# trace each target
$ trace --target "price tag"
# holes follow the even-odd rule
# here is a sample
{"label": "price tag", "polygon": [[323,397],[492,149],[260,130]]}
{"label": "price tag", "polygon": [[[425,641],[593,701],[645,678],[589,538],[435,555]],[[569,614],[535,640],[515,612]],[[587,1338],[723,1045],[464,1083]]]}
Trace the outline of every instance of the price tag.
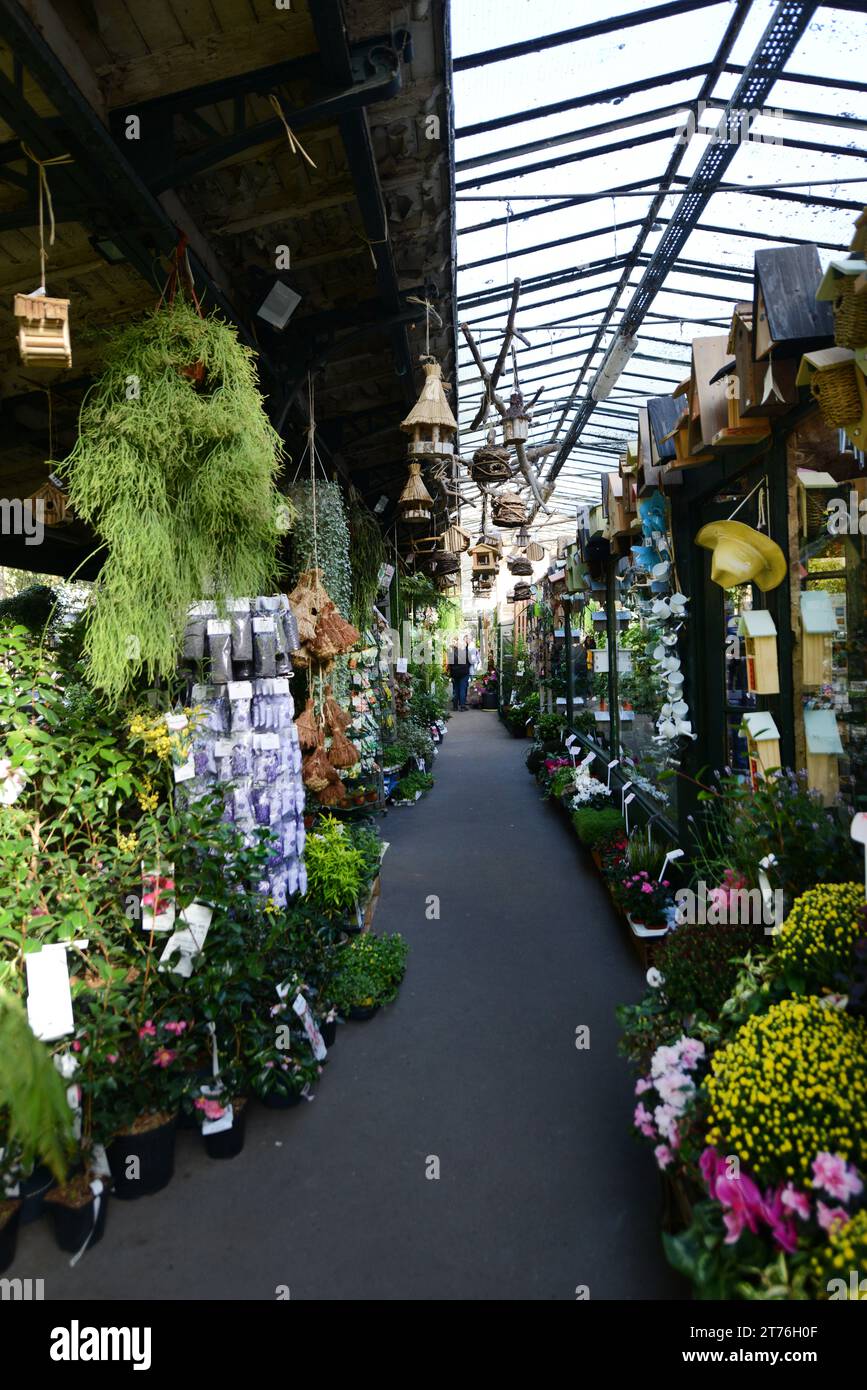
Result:
{"label": "price tag", "polygon": [[40,951],[27,953],[24,957],[28,987],[27,1010],[31,1029],[36,1037],[47,1042],[66,1036],[74,1031],[74,1026],[66,944],[43,945]]}
{"label": "price tag", "polygon": [[571,749],[572,745],[576,742],[577,736],[578,735],[572,734],[565,739],[565,744],[567,748]]}
{"label": "price tag", "polygon": [[397,674],[406,674],[408,669],[408,658],[397,658],[395,665]]}

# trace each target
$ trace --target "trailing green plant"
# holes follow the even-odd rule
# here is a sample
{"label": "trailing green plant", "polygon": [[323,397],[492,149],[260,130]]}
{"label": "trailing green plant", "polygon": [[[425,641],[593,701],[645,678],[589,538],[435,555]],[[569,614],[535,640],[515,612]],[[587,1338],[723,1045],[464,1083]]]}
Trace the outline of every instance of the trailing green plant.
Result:
{"label": "trailing green plant", "polygon": [[[241,344],[234,330],[215,317],[201,317],[187,300],[179,298],[109,337],[105,369],[81,406],[78,441],[66,461],[51,466],[68,482],[70,502],[78,517],[92,525],[106,546],[107,557],[93,588],[87,615],[85,646],[90,680],[114,703],[145,673],[149,681],[173,673],[189,607],[204,597],[270,593],[277,579],[277,542],[289,519],[285,506],[281,513],[275,483],[283,447],[265,412],[251,350]],[[204,373],[200,386],[186,373],[199,363]]]}
{"label": "trailing green plant", "polygon": [[361,895],[365,881],[365,857],[342,822],[331,816],[323,816],[318,823],[315,831],[307,837],[305,848],[305,860],[308,882],[308,896],[315,905],[330,913],[342,913],[352,908]]}
{"label": "trailing green plant", "polygon": [[[317,477],[314,485],[309,478],[297,480],[288,487],[287,493],[296,513],[291,538],[290,577],[295,584],[301,573],[318,566],[321,571],[326,590],[342,615],[348,619],[352,615],[353,585],[350,564],[350,532],[341,488],[337,482]],[[369,613],[363,620],[362,628],[369,623]],[[314,522],[314,494],[315,498],[315,527]]]}
{"label": "trailing green plant", "polygon": [[333,986],[334,1002],[340,1013],[346,1015],[354,1007],[366,1008],[388,1004],[395,998],[405,972],[408,949],[406,941],[397,933],[387,936],[378,936],[370,932],[364,932],[353,938],[342,948]]}
{"label": "trailing green plant", "polygon": [[361,855],[363,860],[363,874],[365,886],[368,890],[380,871],[382,847],[382,842],[374,826],[362,820],[350,825],[349,832],[354,846]]}
{"label": "trailing green plant", "polygon": [[586,847],[593,849],[616,832],[624,828],[623,818],[618,811],[611,807],[606,807],[601,809],[581,808],[572,813],[572,822],[579,839]]}
{"label": "trailing green plant", "polygon": [[46,1163],[58,1181],[64,1181],[70,1149],[73,1141],[72,1126],[73,1115],[66,1098],[66,1087],[53,1063],[49,1048],[34,1036],[21,1001],[5,989],[0,989],[0,1151],[6,1151],[0,1164],[0,1201],[3,1196],[3,1186],[13,1155],[25,1176],[37,1162]]}
{"label": "trailing green plant", "polygon": [[350,489],[348,515],[350,539],[349,557],[352,589],[350,617],[354,625],[362,632],[370,625],[373,606],[377,596],[379,584],[379,575],[386,556],[382,534],[376,520],[356,491]]}

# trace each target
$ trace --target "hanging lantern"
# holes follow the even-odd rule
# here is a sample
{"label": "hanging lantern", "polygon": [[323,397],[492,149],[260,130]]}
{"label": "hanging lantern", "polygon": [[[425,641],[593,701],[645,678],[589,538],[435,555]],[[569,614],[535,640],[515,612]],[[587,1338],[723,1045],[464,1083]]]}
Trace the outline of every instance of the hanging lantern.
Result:
{"label": "hanging lantern", "polygon": [[28,367],[71,368],[72,358],[68,314],[70,300],[40,295],[15,294],[14,299],[14,314],[18,324],[18,343],[21,362]]}
{"label": "hanging lantern", "polygon": [[504,443],[508,445],[517,442],[525,442],[528,438],[529,432],[530,416],[525,410],[522,393],[516,390],[510,397],[510,404],[502,421]]}
{"label": "hanging lantern", "polygon": [[402,521],[409,523],[425,523],[429,521],[433,510],[433,500],[426,488],[421,475],[421,464],[413,460],[409,465],[409,475],[398,502]]}
{"label": "hanging lantern", "polygon": [[425,380],[419,399],[408,415],[401,423],[401,429],[412,436],[407,448],[410,457],[441,458],[451,459],[454,452],[454,438],[457,431],[457,422],[447,402],[441,378],[440,364],[432,359],[423,361]]}

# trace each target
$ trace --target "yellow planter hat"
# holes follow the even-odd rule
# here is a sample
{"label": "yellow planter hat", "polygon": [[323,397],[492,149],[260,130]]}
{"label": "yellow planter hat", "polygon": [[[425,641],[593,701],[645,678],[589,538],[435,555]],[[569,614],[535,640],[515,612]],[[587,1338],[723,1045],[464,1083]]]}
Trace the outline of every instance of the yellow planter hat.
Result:
{"label": "yellow planter hat", "polygon": [[762,591],[769,591],[777,587],[786,576],[787,562],[781,549],[773,540],[751,527],[737,521],[720,521],[703,526],[695,538],[697,544],[712,551],[711,579],[726,590],[750,582],[755,582]]}

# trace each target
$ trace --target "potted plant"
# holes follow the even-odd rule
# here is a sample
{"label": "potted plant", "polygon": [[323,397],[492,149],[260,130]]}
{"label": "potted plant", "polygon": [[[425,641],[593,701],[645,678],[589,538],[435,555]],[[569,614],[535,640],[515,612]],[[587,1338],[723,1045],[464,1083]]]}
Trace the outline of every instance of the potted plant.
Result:
{"label": "potted plant", "polygon": [[663,931],[667,929],[672,918],[673,900],[670,880],[656,880],[646,868],[631,873],[628,861],[624,861],[619,874],[610,880],[614,898],[626,915],[631,927],[647,931]]}
{"label": "potted plant", "polygon": [[306,839],[305,854],[308,882],[307,896],[313,906],[331,918],[347,921],[350,927],[358,925],[354,920],[356,905],[361,898],[364,887],[365,860],[362,852],[355,846],[350,830],[334,817],[323,816],[316,831]]}
{"label": "potted plant", "polygon": [[354,1020],[362,1020],[372,1018],[383,1005],[391,1002],[396,996],[405,971],[408,946],[399,934],[383,937],[368,932],[354,939],[343,949],[333,985],[333,995],[336,1007],[344,1017]]}
{"label": "potted plant", "polygon": [[250,1026],[246,1056],[253,1093],[269,1109],[285,1109],[297,1107],[321,1075],[321,1066],[314,1057],[307,1038],[289,1023],[272,1026],[256,1021]]}
{"label": "potted plant", "polygon": [[562,745],[566,724],[565,717],[555,713],[539,714],[535,720],[535,737],[540,741],[546,752],[552,753],[557,751]]}
{"label": "potted plant", "polygon": [[608,839],[616,832],[620,832],[625,828],[623,818],[614,807],[604,807],[600,809],[589,807],[581,807],[572,813],[572,824],[581,843],[591,850],[598,848],[600,844]]}
{"label": "potted plant", "polygon": [[106,1184],[88,1168],[88,1155],[82,1152],[76,1165],[77,1171],[64,1183],[56,1186],[46,1194],[45,1205],[51,1219],[56,1243],[62,1251],[75,1254],[91,1249],[102,1239],[106,1225],[109,1194]]}

